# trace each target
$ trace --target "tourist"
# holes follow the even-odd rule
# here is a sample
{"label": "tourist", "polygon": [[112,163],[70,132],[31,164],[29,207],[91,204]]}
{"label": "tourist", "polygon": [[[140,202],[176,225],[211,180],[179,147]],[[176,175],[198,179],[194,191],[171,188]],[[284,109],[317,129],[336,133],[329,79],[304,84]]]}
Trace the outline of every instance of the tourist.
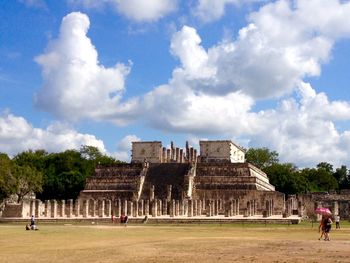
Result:
{"label": "tourist", "polygon": [[125,219],[125,217],[123,213],[120,217],[120,223],[123,224]]}
{"label": "tourist", "polygon": [[326,219],[325,232],[325,239],[323,240],[328,241],[330,241],[329,232],[330,234],[331,226],[333,222],[330,216],[329,215]]}
{"label": "tourist", "polygon": [[319,232],[321,232],[321,234],[319,238],[320,241],[324,236],[325,238],[325,229],[326,221],[326,217],[322,216],[322,218],[320,222],[319,228]]}
{"label": "tourist", "polygon": [[336,229],[340,229],[340,216],[338,214],[335,216],[336,228]]}
{"label": "tourist", "polygon": [[31,217],[30,227],[31,226],[35,225],[35,217],[33,214]]}
{"label": "tourist", "polygon": [[143,224],[147,223],[148,219],[148,218],[147,214],[142,221],[142,223],[145,223]]}

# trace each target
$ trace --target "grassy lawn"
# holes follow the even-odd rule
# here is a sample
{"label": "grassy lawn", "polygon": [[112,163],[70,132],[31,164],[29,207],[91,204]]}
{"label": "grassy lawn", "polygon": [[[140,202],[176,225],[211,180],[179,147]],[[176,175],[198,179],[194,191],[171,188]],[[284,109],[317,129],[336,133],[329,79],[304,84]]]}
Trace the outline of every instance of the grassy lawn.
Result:
{"label": "grassy lawn", "polygon": [[342,230],[332,230],[330,242],[318,240],[317,224],[303,223],[298,225],[283,226],[279,225],[171,225],[131,225],[127,227],[116,225],[65,225],[55,224],[39,225],[40,231],[24,231],[24,225],[12,224],[0,224],[0,263],[11,262],[76,262],[80,263],[97,262],[234,262],[350,262],[350,225],[342,223]]}

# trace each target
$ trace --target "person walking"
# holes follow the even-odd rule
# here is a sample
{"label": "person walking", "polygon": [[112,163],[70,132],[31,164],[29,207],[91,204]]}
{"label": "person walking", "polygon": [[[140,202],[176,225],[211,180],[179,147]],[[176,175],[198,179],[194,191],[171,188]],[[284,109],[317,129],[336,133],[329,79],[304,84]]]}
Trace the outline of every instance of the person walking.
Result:
{"label": "person walking", "polygon": [[338,214],[335,216],[336,228],[336,229],[340,229],[340,216]]}
{"label": "person walking", "polygon": [[322,220],[321,218],[319,228],[319,233],[321,233],[320,237],[319,238],[320,241],[322,238],[325,238],[325,229],[326,221],[326,217],[322,216]]}
{"label": "person walking", "polygon": [[330,234],[331,226],[333,222],[330,216],[328,218],[327,216],[325,223],[326,221],[325,230],[325,239],[323,240],[327,241],[330,241],[329,232]]}

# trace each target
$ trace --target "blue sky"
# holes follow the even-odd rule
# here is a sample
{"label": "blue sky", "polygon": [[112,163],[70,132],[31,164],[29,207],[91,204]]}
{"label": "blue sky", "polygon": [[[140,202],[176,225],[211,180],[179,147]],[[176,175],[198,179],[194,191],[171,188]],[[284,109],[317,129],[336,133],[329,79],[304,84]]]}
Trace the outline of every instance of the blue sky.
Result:
{"label": "blue sky", "polygon": [[129,160],[131,141],[144,140],[161,140],[165,146],[172,141],[182,148],[187,140],[196,148],[200,139],[230,139],[245,147],[267,147],[278,152],[282,162],[292,162],[300,167],[313,166],[322,161],[330,162],[337,167],[343,164],[350,166],[350,94],[349,90],[350,44],[350,2],[337,0],[292,0],[263,1],[259,0],[187,0],[105,0],[101,1],[85,0],[18,0],[8,1],[2,0],[0,4],[0,150],[12,156],[24,150],[43,148],[51,152],[74,148],[78,149],[84,144],[97,146],[103,151],[120,159]]}

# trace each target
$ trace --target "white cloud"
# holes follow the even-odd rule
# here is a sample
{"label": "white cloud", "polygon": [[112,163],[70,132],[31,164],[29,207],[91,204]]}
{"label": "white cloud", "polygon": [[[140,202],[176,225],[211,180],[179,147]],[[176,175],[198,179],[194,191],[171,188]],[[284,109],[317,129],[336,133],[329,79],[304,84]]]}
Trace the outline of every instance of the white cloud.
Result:
{"label": "white cloud", "polygon": [[[200,44],[200,37],[194,28],[184,26],[179,32],[175,33],[171,43],[172,53],[180,58],[181,66],[175,70],[182,73],[181,77],[185,79],[192,89],[210,94],[225,95],[233,92],[240,91],[253,97],[260,99],[280,97],[293,91],[305,77],[320,76],[322,64],[328,62],[332,48],[335,42],[341,38],[350,37],[350,25],[347,21],[350,14],[350,2],[341,2],[334,0],[327,0],[323,6],[317,1],[302,0],[294,1],[279,0],[268,4],[248,16],[248,25],[240,30],[236,39],[223,41],[205,50]],[[309,16],[315,10],[317,16]],[[215,1],[216,4],[225,2]]]}
{"label": "white cloud", "polygon": [[198,0],[193,10],[194,15],[201,19],[204,22],[209,22],[220,19],[225,13],[225,8],[229,5],[237,5],[248,4],[254,2],[258,2],[267,1],[265,0]]}
{"label": "white cloud", "polygon": [[51,41],[43,54],[39,56],[34,60],[42,66],[43,85],[40,91],[35,94],[35,103],[38,107],[54,114],[59,117],[74,121],[84,118],[90,118],[99,120],[107,118],[119,124],[125,124],[131,116],[136,100],[131,100],[125,103],[120,102],[124,89],[124,80],[126,76],[130,71],[130,67],[120,63],[111,68],[107,68],[100,64],[98,60],[98,54],[90,39],[86,35],[90,25],[89,18],[85,15],[78,12],[74,12],[69,14],[63,18],[58,38]]}
{"label": "white cloud", "polygon": [[57,122],[50,125],[45,129],[35,128],[26,120],[22,117],[7,113],[2,114],[4,115],[0,115],[0,151],[7,153],[10,155],[14,155],[20,152],[28,150],[44,149],[49,152],[58,152],[70,149],[79,149],[83,145],[87,145],[94,146],[100,149],[101,152],[107,152],[102,141],[97,139],[94,135],[82,134],[68,126]]}
{"label": "white cloud", "polygon": [[91,0],[69,0],[70,4],[81,6],[88,8],[100,9],[105,7],[110,6],[114,7],[117,12],[123,15],[129,19],[137,22],[141,22],[145,21],[148,22],[152,21],[156,21],[172,12],[176,10],[178,2],[178,0],[120,0],[101,0],[97,1]]}
{"label": "white cloud", "polygon": [[250,142],[252,146],[265,146],[275,150],[280,153],[281,161],[288,162],[293,162],[301,166],[311,166],[323,161],[330,162],[337,165],[345,164],[349,164],[350,152],[346,145],[350,144],[349,131],[341,132],[337,130],[334,123],[338,120],[350,120],[350,103],[339,101],[329,102],[327,96],[323,93],[316,93],[309,84],[303,83],[299,89],[300,101],[291,98],[281,101],[280,106],[276,109],[258,113],[258,122],[260,122],[260,129],[251,135],[252,140]]}
{"label": "white cloud", "polygon": [[141,141],[141,139],[135,135],[126,135],[117,145],[117,150],[116,152],[112,154],[117,160],[125,161],[126,162],[130,162],[131,158],[132,141],[133,142]]}

